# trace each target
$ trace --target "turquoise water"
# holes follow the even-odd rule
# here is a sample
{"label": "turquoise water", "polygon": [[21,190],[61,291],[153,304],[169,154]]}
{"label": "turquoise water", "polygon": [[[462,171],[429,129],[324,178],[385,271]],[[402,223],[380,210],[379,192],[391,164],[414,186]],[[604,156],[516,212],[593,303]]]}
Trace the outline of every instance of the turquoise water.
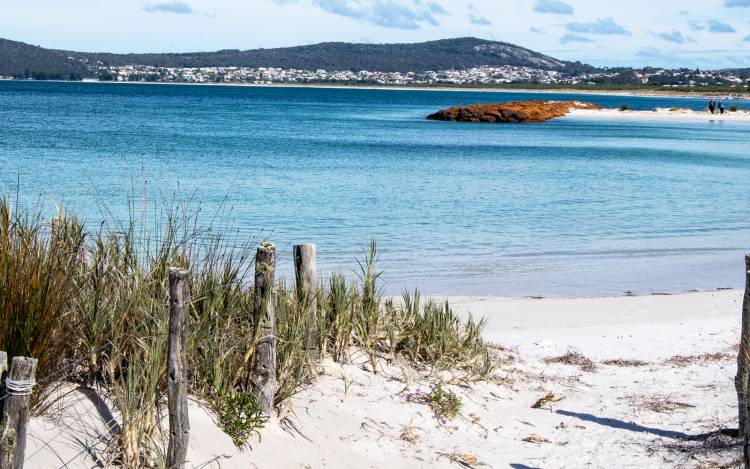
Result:
{"label": "turquoise water", "polygon": [[0,190],[14,194],[20,179],[22,202],[59,201],[85,215],[90,224],[101,218],[97,199],[121,216],[126,213],[126,193],[145,179],[151,189],[191,196],[209,212],[227,199],[242,237],[266,236],[281,248],[282,272],[288,272],[292,243],[317,242],[321,271],[349,268],[371,238],[378,240],[387,291],[418,287],[427,293],[571,296],[736,287],[744,282],[743,253],[750,248],[750,124],[715,122],[562,119],[536,125],[486,125],[425,121],[424,115],[450,105],[534,98],[580,99],[611,107],[627,104],[631,109],[650,109],[656,106],[704,107],[704,100],[508,93],[15,82],[0,82]]}

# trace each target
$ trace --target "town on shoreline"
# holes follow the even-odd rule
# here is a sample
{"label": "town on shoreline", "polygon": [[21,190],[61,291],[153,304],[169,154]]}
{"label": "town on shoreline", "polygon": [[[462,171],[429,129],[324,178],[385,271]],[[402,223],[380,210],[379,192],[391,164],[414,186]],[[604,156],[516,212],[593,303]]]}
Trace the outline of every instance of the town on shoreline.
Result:
{"label": "town on shoreline", "polygon": [[212,84],[291,85],[315,85],[430,88],[435,87],[483,89],[523,88],[531,90],[622,91],[645,90],[649,92],[683,92],[692,94],[696,92],[720,93],[733,97],[739,97],[747,93],[750,79],[738,71],[726,70],[722,71],[651,68],[640,70],[612,70],[594,71],[572,75],[561,71],[521,66],[483,66],[464,69],[412,72],[352,70],[329,71],[324,69],[311,70],[268,67],[161,67],[131,64],[133,65],[108,66],[100,65],[97,70],[99,81]]}

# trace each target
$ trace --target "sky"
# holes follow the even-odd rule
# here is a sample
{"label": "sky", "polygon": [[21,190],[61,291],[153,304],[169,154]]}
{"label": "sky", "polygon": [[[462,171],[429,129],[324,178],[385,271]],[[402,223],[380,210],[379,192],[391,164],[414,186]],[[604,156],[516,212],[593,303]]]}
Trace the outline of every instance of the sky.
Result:
{"label": "sky", "polygon": [[716,68],[750,66],[750,0],[377,0],[0,0],[0,37],[52,48],[82,51],[131,52],[178,52],[281,47],[331,41],[376,43],[425,41],[445,38],[470,36],[512,43],[565,60],[577,60],[599,66],[651,66]]}

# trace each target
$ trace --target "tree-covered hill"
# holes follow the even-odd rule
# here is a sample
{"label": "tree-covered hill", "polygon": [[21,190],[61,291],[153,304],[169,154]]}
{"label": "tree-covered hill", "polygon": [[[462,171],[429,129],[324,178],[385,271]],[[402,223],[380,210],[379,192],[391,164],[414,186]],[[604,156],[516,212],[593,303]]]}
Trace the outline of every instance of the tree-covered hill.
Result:
{"label": "tree-covered hill", "polygon": [[583,64],[566,62],[508,43],[471,38],[457,38],[410,44],[361,44],[337,42],[274,49],[224,50],[214,52],[127,54],[76,52],[47,49],[9,40],[0,39],[0,74],[18,77],[43,74],[61,78],[72,75],[93,76],[96,64],[111,65],[125,65],[132,64],[174,67],[227,66],[252,67],[275,67],[288,69],[365,70],[388,72],[420,72],[428,70],[464,69],[483,65],[494,66],[511,65],[553,70],[580,71],[594,69]]}
{"label": "tree-covered hill", "polygon": [[15,41],[0,39],[0,75],[21,78],[52,79],[79,79],[93,74],[84,63],[74,59],[69,59],[69,53],[65,51],[52,50]]}

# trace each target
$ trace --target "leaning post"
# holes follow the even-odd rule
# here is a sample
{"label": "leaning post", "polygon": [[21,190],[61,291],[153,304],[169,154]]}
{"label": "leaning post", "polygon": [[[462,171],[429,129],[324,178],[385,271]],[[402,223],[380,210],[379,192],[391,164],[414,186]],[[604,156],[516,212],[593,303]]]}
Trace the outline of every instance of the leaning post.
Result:
{"label": "leaning post", "polygon": [[254,318],[258,337],[254,352],[254,362],[252,374],[252,388],[255,399],[262,413],[268,417],[272,414],[277,383],[276,378],[276,323],[274,290],[275,286],[276,251],[275,245],[265,241],[257,248],[255,263],[254,292]]}
{"label": "leaning post", "polygon": [[31,393],[35,384],[35,377],[37,365],[37,359],[23,357],[14,357],[8,375],[5,380],[4,405],[2,420],[2,433],[0,443],[0,469],[22,469],[24,464],[28,418]]}
{"label": "leaning post", "polygon": [[170,308],[168,346],[168,367],[167,386],[169,421],[169,437],[166,467],[180,469],[186,465],[190,427],[188,415],[185,345],[187,340],[187,318],[189,310],[189,274],[185,269],[169,268],[169,278]]}
{"label": "leaning post", "polygon": [[317,357],[319,337],[317,318],[317,288],[316,265],[316,244],[302,244],[300,245],[295,245],[293,249],[297,295],[306,313],[308,334],[307,348],[309,353],[312,357]]}
{"label": "leaning post", "polygon": [[746,282],[742,308],[741,335],[737,361],[738,366],[737,374],[735,378],[735,384],[738,402],[738,435],[743,442],[743,454],[744,467],[750,468],[750,426],[747,421],[747,417],[750,412],[748,394],[750,374],[749,370],[750,360],[750,254],[746,254],[745,259],[745,272]]}
{"label": "leaning post", "polygon": [[748,382],[748,368],[750,356],[747,355],[750,350],[750,254],[746,254],[745,259],[745,269],[746,283],[742,309],[741,334],[737,362],[737,374],[735,378],[735,385],[738,402],[738,429],[740,437],[745,434],[745,424],[747,412],[746,398]]}

